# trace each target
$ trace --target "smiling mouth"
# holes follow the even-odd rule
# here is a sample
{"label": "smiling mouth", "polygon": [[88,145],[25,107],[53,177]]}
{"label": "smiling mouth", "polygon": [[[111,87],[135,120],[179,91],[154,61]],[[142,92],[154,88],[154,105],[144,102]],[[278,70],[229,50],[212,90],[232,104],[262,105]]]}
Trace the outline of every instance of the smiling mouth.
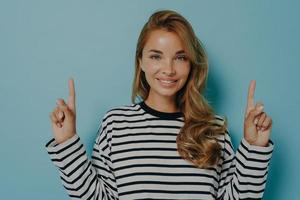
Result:
{"label": "smiling mouth", "polygon": [[169,84],[169,85],[173,84],[177,82],[177,80],[164,80],[156,78],[156,80],[157,80],[162,83],[165,84]]}

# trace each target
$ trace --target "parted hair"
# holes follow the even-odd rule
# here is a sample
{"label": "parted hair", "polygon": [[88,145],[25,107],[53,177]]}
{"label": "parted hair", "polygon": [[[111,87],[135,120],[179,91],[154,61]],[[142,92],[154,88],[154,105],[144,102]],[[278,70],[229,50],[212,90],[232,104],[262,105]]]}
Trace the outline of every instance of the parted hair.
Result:
{"label": "parted hair", "polygon": [[197,37],[191,25],[182,15],[175,11],[169,10],[160,10],[153,13],[143,27],[140,34],[137,42],[135,60],[135,73],[132,88],[132,95],[131,99],[134,104],[137,98],[146,100],[149,94],[150,87],[146,80],[144,73],[139,65],[139,61],[142,57],[142,51],[152,31],[157,30],[163,30],[172,32],[177,34],[186,48],[188,58],[191,66],[187,81],[183,87],[176,93],[176,104],[184,116],[184,124],[179,133],[176,139],[178,152],[182,158],[192,163],[199,168],[208,168],[217,165],[221,157],[222,148],[217,139],[219,135],[224,135],[227,128],[227,121],[226,117],[222,119],[223,123],[216,125],[215,121],[216,117],[215,112],[206,99],[202,94],[206,86],[208,74],[208,60],[207,55],[200,41]]}

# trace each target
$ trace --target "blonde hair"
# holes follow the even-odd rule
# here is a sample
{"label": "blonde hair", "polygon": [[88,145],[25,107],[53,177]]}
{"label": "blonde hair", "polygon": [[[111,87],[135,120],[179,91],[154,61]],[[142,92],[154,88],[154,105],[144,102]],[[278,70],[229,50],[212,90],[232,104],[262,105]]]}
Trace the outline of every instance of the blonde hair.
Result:
{"label": "blonde hair", "polygon": [[202,94],[207,81],[208,71],[208,60],[204,49],[201,45],[200,41],[196,36],[191,25],[185,18],[175,11],[167,10],[160,10],[151,15],[141,31],[137,44],[135,60],[135,73],[131,100],[134,104],[137,97],[146,100],[149,94],[150,87],[146,80],[144,73],[139,65],[139,61],[142,57],[142,51],[152,31],[159,29],[176,33],[182,41],[186,48],[188,57],[191,65],[191,69],[186,83],[176,96],[176,104],[184,116],[184,124],[179,133],[176,140],[178,152],[182,158],[201,168],[207,168],[215,166],[221,158],[221,146],[217,141],[217,136],[224,134],[227,124],[226,118],[223,125],[216,125],[214,111]]}

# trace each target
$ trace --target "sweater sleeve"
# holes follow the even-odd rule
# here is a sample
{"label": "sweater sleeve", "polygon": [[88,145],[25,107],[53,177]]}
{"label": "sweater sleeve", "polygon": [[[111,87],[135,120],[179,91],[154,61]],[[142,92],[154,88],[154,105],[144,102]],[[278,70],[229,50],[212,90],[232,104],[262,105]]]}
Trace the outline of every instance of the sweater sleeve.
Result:
{"label": "sweater sleeve", "polygon": [[250,145],[243,137],[240,143],[235,154],[234,152],[230,136],[227,131],[225,137],[224,148],[223,161],[221,169],[221,173],[219,182],[218,195],[217,199],[226,200],[254,199],[262,199],[264,192],[266,184],[267,177],[269,165],[273,150],[274,146],[273,142],[270,140],[267,147],[262,147]]}
{"label": "sweater sleeve", "polygon": [[116,185],[113,172],[112,171],[111,163],[108,156],[110,148],[103,149],[109,146],[107,139],[107,129],[106,124],[102,122],[98,130],[98,135],[93,147],[92,160],[89,159],[80,138],[77,134],[63,143],[57,144],[54,138],[49,141],[46,145],[46,149],[53,163],[57,168],[63,185],[71,199],[94,200],[103,200],[118,199]]}

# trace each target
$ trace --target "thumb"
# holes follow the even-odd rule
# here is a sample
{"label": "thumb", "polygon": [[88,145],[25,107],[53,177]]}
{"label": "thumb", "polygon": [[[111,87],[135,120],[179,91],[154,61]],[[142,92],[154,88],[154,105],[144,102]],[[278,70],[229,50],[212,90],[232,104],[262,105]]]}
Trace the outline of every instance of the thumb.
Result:
{"label": "thumb", "polygon": [[254,122],[254,119],[263,112],[264,108],[263,104],[261,103],[257,103],[254,109],[253,109],[249,112],[248,119],[249,120],[252,122]]}
{"label": "thumb", "polygon": [[67,105],[63,99],[58,99],[57,102],[57,106],[62,110],[64,115],[67,117],[71,117],[73,116],[70,110]]}

